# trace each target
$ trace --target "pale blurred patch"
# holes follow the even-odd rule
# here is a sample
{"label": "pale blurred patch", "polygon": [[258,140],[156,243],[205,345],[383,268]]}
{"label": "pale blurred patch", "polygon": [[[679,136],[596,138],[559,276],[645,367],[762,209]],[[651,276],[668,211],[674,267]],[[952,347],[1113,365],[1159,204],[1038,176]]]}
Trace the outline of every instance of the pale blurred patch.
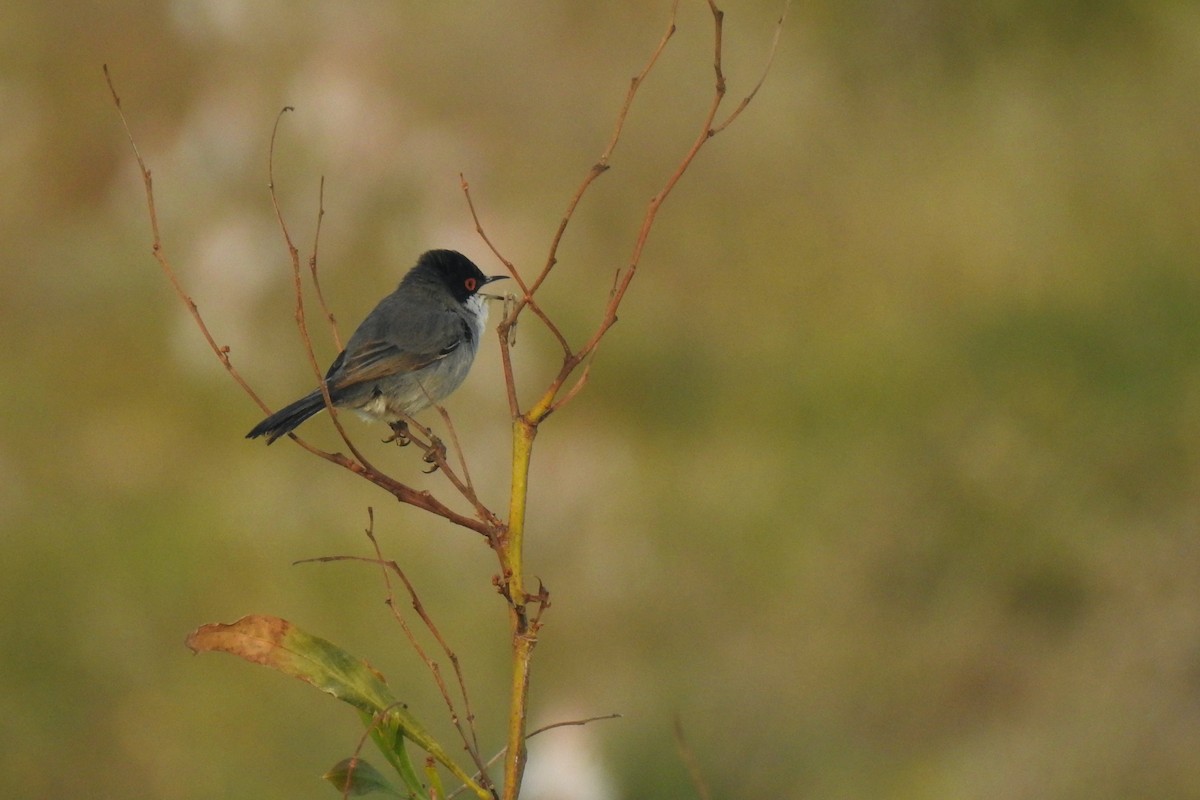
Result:
{"label": "pale blurred patch", "polygon": [[[612,800],[618,796],[609,771],[605,768],[598,744],[589,726],[566,726],[542,733],[529,742],[529,758],[522,795],[532,800]],[[578,719],[565,709],[558,708],[554,719]],[[597,721],[590,725],[603,725],[611,721]]]}

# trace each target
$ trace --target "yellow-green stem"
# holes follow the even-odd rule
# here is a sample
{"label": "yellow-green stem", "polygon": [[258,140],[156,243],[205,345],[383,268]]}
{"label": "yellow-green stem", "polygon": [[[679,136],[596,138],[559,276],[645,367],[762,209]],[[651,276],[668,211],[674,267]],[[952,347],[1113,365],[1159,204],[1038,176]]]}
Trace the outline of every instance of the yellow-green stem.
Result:
{"label": "yellow-green stem", "polygon": [[507,573],[503,576],[513,603],[521,607],[525,603],[522,558],[529,471],[532,447],[537,428],[527,417],[522,416],[513,421],[513,435],[512,478],[508,522],[501,549],[501,566]]}
{"label": "yellow-green stem", "polygon": [[510,602],[510,617],[512,640],[512,676],[507,748],[504,763],[504,800],[517,800],[526,759],[525,739],[531,652],[536,642],[536,632],[529,629],[523,577],[523,544],[530,459],[537,426],[528,416],[522,416],[514,420],[512,478],[508,525],[501,543],[499,555]]}
{"label": "yellow-green stem", "polygon": [[[513,669],[510,707],[509,732],[504,769],[504,800],[517,800],[526,760],[526,723],[531,654],[536,641],[536,634],[528,633],[513,633]],[[525,615],[521,611],[522,623]]]}

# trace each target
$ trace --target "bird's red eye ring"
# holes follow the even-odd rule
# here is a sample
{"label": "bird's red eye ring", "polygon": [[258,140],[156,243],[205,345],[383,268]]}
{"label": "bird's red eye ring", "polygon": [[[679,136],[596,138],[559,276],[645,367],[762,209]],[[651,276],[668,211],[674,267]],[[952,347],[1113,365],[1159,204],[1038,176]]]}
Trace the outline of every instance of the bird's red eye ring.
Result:
{"label": "bird's red eye ring", "polygon": [[467,291],[472,292],[476,290],[477,284],[477,279],[472,277],[468,278],[464,281],[464,285]]}

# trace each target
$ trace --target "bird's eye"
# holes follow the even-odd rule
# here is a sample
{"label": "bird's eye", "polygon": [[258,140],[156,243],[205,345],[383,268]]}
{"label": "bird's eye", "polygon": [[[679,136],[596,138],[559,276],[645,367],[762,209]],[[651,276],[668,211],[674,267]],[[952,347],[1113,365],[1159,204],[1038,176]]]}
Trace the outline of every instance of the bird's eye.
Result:
{"label": "bird's eye", "polygon": [[464,283],[465,288],[469,292],[474,292],[477,286],[477,279],[472,277],[466,279]]}

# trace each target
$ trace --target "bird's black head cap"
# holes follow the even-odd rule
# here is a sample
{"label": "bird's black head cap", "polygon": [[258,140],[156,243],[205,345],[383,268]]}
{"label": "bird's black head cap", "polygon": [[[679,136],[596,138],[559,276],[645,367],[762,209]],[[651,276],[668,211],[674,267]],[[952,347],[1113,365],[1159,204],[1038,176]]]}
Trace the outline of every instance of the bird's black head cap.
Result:
{"label": "bird's black head cap", "polygon": [[464,302],[488,283],[507,276],[486,276],[470,259],[456,251],[439,249],[428,251],[421,255],[417,264],[405,279],[406,281],[415,276],[419,279],[436,279],[441,281],[458,302]]}

